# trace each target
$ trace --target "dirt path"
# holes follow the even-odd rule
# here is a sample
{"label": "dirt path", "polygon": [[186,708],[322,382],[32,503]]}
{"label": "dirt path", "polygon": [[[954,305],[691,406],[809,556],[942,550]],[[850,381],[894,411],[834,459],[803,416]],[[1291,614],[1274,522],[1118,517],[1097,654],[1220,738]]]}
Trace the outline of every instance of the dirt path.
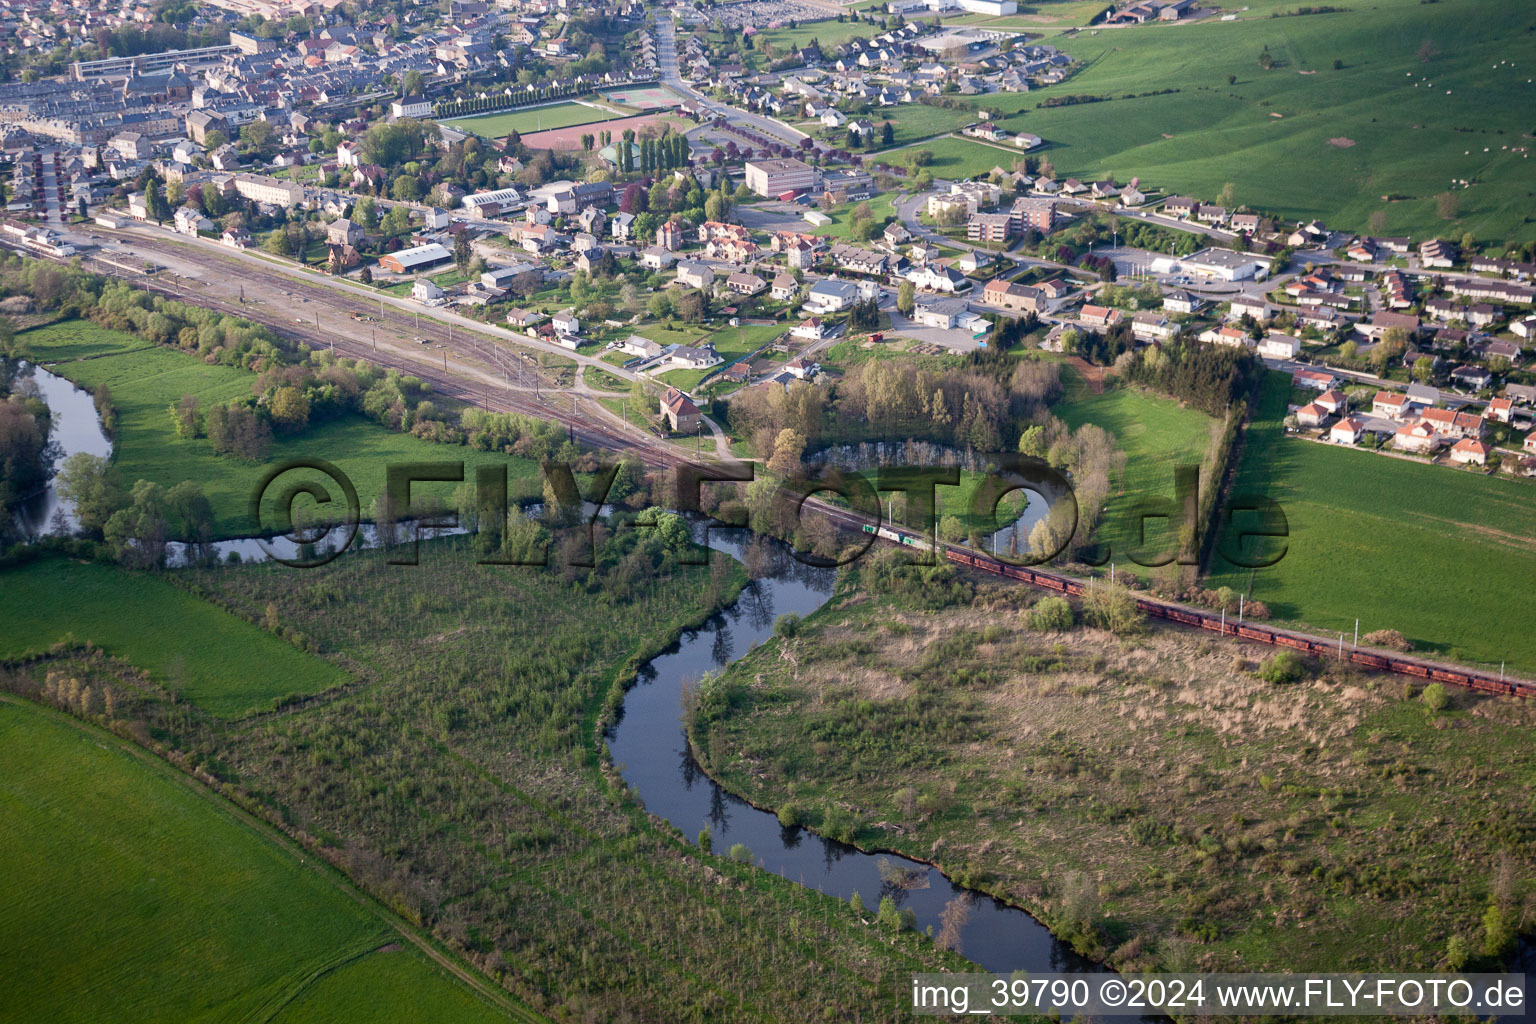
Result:
{"label": "dirt path", "polygon": [[1092,365],[1079,356],[1071,355],[1064,361],[1080,374],[1088,388],[1096,394],[1102,394],[1105,389],[1105,368]]}

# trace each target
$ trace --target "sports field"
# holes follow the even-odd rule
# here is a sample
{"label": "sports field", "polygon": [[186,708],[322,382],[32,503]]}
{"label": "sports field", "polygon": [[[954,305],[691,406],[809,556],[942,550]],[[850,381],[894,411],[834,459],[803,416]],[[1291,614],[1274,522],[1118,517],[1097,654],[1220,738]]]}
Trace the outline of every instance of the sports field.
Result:
{"label": "sports field", "polygon": [[[506,1019],[413,952],[376,952],[399,937],[387,924],[254,824],[250,824],[155,760],[134,754],[114,737],[9,696],[0,700],[0,802],[7,810],[0,851],[6,865],[0,881],[5,927],[0,929],[0,1018],[19,1021],[94,1022],[277,1020],[284,1022],[419,1020],[480,1022]],[[351,992],[347,1012],[338,1014],[337,991]]]}
{"label": "sports field", "polygon": [[89,643],[150,673],[153,680],[217,715],[237,715],[263,706],[284,695],[320,692],[343,683],[346,677],[341,670],[151,574],[131,572],[100,564],[49,557],[0,571],[0,584],[7,596],[6,628],[0,632],[0,657],[14,658],[43,653],[63,639]]}
{"label": "sports field", "polygon": [[[1510,669],[1536,675],[1536,649],[1523,596],[1536,575],[1536,490],[1530,483],[1285,437],[1282,426],[1290,385],[1283,375],[1271,375],[1250,428],[1234,492],[1268,495],[1282,504],[1289,528],[1286,554],[1276,566],[1254,571],[1252,597],[1267,603],[1277,618],[1352,635],[1358,616],[1362,633],[1389,628],[1399,630],[1422,650],[1495,668],[1505,659]],[[1227,585],[1246,591],[1251,575],[1215,558],[1209,586]]]}
{"label": "sports field", "polygon": [[618,113],[587,104],[568,101],[555,104],[514,111],[463,118],[445,122],[451,126],[489,138],[502,137],[515,130],[524,135],[543,130],[585,125],[622,116]]}
{"label": "sports field", "polygon": [[[571,150],[581,148],[581,137],[585,134],[593,134],[592,125],[579,125],[523,135],[522,142],[529,147],[536,149]],[[634,130],[638,133],[647,126],[655,126],[658,132],[667,124],[682,127],[685,122],[676,116],[665,114],[646,114],[614,119],[602,123],[602,129],[613,133],[614,139],[620,139],[624,130]]]}
{"label": "sports field", "polygon": [[681,103],[681,99],[678,95],[663,87],[655,85],[647,86],[632,86],[604,91],[601,95],[611,102],[640,110],[646,110],[675,107]]}

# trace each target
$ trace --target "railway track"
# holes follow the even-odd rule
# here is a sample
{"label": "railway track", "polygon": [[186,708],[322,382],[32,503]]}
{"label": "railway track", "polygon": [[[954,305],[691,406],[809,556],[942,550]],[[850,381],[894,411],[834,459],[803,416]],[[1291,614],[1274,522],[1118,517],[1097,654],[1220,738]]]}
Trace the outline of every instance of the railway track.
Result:
{"label": "railway track", "polygon": [[[593,448],[631,455],[655,470],[699,464],[665,442],[635,437],[583,416],[545,401],[537,392],[532,396],[511,386],[510,369],[494,344],[471,335],[454,340],[501,370],[505,378],[501,386],[473,382],[431,363],[401,358],[354,338],[338,335],[324,341],[342,355],[414,375],[432,384],[439,393],[472,405],[550,419],[565,425],[572,439]],[[1536,683],[1424,659],[1361,649],[1314,634],[1234,621],[1208,610],[1140,595],[1136,596],[1137,609],[1151,617],[1244,642],[1260,643],[1349,662],[1369,669],[1454,685],[1478,693],[1536,699]],[[1033,567],[1011,565],[957,545],[943,544],[944,557],[955,564],[1057,593],[1079,596],[1087,594],[1093,582]],[[137,283],[151,291],[229,312],[267,325],[282,336],[315,344],[315,339],[268,313],[199,292],[191,286],[137,274]],[[879,527],[856,513],[812,498],[807,503],[817,512],[854,533]],[[122,278],[124,267],[106,263],[105,272]],[[430,329],[446,343],[446,328],[425,327],[423,337]]]}
{"label": "railway track", "polygon": [[[1341,637],[1336,641],[1312,634],[1229,619],[1224,614],[1138,594],[1135,599],[1138,610],[1151,617],[1242,641],[1264,644],[1348,662],[1374,670],[1454,685],[1478,693],[1536,699],[1536,682],[1467,669],[1460,666],[1346,645]],[[942,544],[943,557],[953,563],[1056,593],[1083,596],[1089,593],[1094,582],[1029,566],[1015,566],[957,545]],[[868,526],[858,515],[832,510],[847,523],[861,522],[860,530]],[[888,543],[903,544],[904,540],[879,537]],[[926,542],[917,539],[917,545],[926,548]]]}

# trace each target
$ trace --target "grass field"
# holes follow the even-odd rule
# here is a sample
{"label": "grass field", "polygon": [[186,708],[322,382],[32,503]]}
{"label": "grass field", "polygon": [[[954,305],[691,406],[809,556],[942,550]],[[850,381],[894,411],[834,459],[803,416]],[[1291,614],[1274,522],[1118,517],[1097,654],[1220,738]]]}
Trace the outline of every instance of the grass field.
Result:
{"label": "grass field", "polygon": [[273,1020],[273,1024],[352,1024],[359,1021],[410,1021],[416,1024],[478,1024],[482,1022],[503,1022],[508,1019],[464,986],[446,976],[413,949],[393,950],[387,947],[330,972],[310,983]]}
{"label": "grass field", "polygon": [[[958,137],[945,137],[919,144],[916,148],[931,152],[935,159],[926,167],[938,178],[966,178],[989,173],[995,166],[1011,170],[1012,160],[1024,154],[1010,152],[994,146]],[[880,159],[899,164],[904,160],[905,149],[895,149],[879,155]],[[952,126],[957,127],[972,118],[966,115]],[[945,111],[953,116],[957,112]]]}
{"label": "grass field", "polygon": [[[719,328],[708,335],[708,340],[713,343],[717,352],[724,360],[724,366],[765,344],[785,330],[783,325],[769,324]],[[687,391],[697,386],[700,380],[715,369],[705,370],[677,369],[659,375],[658,380]],[[642,327],[639,332],[644,336],[668,345],[677,339],[672,336],[681,332],[655,331]]]}
{"label": "grass field", "polygon": [[[1085,62],[1086,68],[1067,82],[1041,91],[978,98],[975,103],[1004,114],[1003,125],[1043,136],[1058,175],[1135,177],[1158,188],[1213,198],[1226,182],[1234,182],[1237,200],[1294,219],[1321,217],[1332,226],[1365,231],[1371,212],[1386,210],[1388,231],[1419,236],[1473,233],[1483,240],[1536,238],[1536,222],[1526,218],[1531,203],[1528,112],[1536,101],[1536,35],[1529,31],[1529,7],[1520,0],[1492,0],[1478,5],[1476,18],[1456,4],[1387,0],[1381,4],[1310,16],[1268,17],[1285,5],[1265,3],[1239,20],[1101,30],[1044,39]],[[1451,222],[1438,218],[1435,197],[1457,178],[1476,182],[1458,193],[1461,214]],[[1112,96],[1108,102],[1036,110],[1041,100],[1060,94]],[[1276,65],[1267,71],[1257,63],[1266,46]],[[1133,99],[1122,98],[1166,89],[1177,92]]]}
{"label": "grass field", "polygon": [[[1174,495],[1174,470],[1179,464],[1201,466],[1218,425],[1211,417],[1170,400],[1123,387],[1095,395],[1079,389],[1075,397],[1058,403],[1051,411],[1074,429],[1090,422],[1110,432],[1126,455],[1125,468],[1104,510],[1098,539],[1109,546],[1117,568],[1145,575],[1148,570],[1130,563],[1127,557],[1139,525],[1126,512],[1137,500]],[[1163,534],[1156,519],[1147,521],[1147,547],[1157,549]]]}
{"label": "grass field", "polygon": [[[835,238],[847,241],[854,241],[851,236],[853,213],[860,203],[845,205],[828,214],[833,219],[831,224],[815,228],[815,233],[820,236]],[[895,216],[894,203],[898,197],[899,193],[882,193],[867,201],[874,221],[877,225],[886,218]]]}
{"label": "grass field", "polygon": [[0,572],[0,585],[7,595],[6,629],[0,635],[0,657],[13,658],[45,652],[68,634],[78,643],[90,643],[149,672],[155,680],[217,715],[238,715],[286,695],[320,692],[346,681],[340,669],[302,651],[153,575],[60,559],[44,559]]}
{"label": "grass field", "polygon": [[[1504,660],[1512,671],[1536,674],[1536,640],[1527,628],[1521,601],[1510,598],[1536,574],[1536,491],[1529,483],[1284,437],[1282,424],[1290,380],[1271,374],[1249,430],[1234,492],[1267,495],[1282,504],[1289,526],[1286,554],[1276,566],[1255,570],[1251,596],[1268,604],[1275,617],[1353,636],[1357,616],[1362,633],[1397,628],[1422,650],[1495,668]],[[1246,591],[1251,574],[1216,557],[1212,562],[1211,587],[1223,583]]]}
{"label": "grass field", "polygon": [[153,343],[136,335],[103,327],[87,320],[68,320],[32,329],[23,335],[22,339],[41,362],[74,360],[127,352],[154,347]]}
{"label": "grass field", "polygon": [[[5,1019],[67,1022],[266,1019],[292,998],[278,1019],[288,1024],[338,1020],[336,992],[347,990],[356,998],[344,1020],[396,1020],[404,1007],[434,1008],[438,1016],[410,1015],[410,1019],[477,1022],[504,1019],[412,953],[368,954],[395,936],[383,921],[337,890],[312,868],[150,759],[135,757],[109,735],[86,729],[48,710],[8,698],[0,701],[0,800],[6,808],[6,827],[0,843],[7,869],[0,877],[0,904],[6,908],[0,950],[7,966],[0,989]],[[361,959],[305,991],[315,973],[361,955]]]}
{"label": "grass field", "polygon": [[622,116],[585,104],[573,102],[564,102],[556,104],[521,110],[456,119],[445,123],[456,128],[490,138],[505,136],[514,131],[525,134],[552,129],[585,125]]}
{"label": "grass field", "polygon": [[[334,463],[353,479],[364,515],[384,486],[386,466],[395,463],[464,460],[466,480],[472,478],[477,464],[503,463],[510,467],[510,478],[536,488],[537,465],[523,459],[477,452],[467,447],[440,445],[389,430],[357,415],[324,421],[297,434],[278,436],[265,463],[257,464],[213,452],[206,439],[181,439],[175,435],[168,409],[185,394],[197,394],[207,406],[250,394],[254,374],[222,365],[210,365],[189,354],[165,348],[130,347],[131,335],[116,335],[129,351],[59,365],[57,371],[86,389],[105,383],[110,387],[118,413],[113,460],[127,485],[144,478],[170,487],[189,479],[201,485],[213,506],[220,536],[243,536],[254,532],[248,517],[249,499],[269,467],[288,459],[314,456]],[[82,342],[72,338],[75,321],[24,334],[43,361],[53,360],[55,351],[75,352],[87,348],[107,351],[116,332],[101,332]],[[422,493],[447,498],[455,484],[421,484]]]}

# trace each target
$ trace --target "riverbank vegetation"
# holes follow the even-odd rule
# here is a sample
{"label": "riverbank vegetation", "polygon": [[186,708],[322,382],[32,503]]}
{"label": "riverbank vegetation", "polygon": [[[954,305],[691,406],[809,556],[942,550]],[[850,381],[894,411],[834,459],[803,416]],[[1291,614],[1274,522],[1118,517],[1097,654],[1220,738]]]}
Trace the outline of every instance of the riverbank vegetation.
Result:
{"label": "riverbank vegetation", "polygon": [[[837,901],[721,855],[710,856],[643,813],[604,758],[601,728],[616,719],[623,690],[639,665],[683,629],[733,597],[745,578],[736,563],[717,555],[708,567],[677,564],[686,536],[665,513],[641,514],[649,530],[599,526],[590,569],[563,558],[574,549],[556,537],[550,568],[480,565],[470,539],[422,543],[418,565],[389,565],[390,552],[367,549],[305,573],[273,565],[185,569],[171,578],[195,605],[207,600],[258,629],[307,644],[348,681],[317,698],[291,700],[281,713],[225,722],[171,696],[152,674],[107,705],[100,692],[44,686],[62,653],[10,667],[30,679],[31,693],[139,739],[345,872],[361,888],[534,1008],[562,1019],[801,1020],[885,1014],[907,972],[963,966],[920,934],[890,935]],[[266,659],[254,652],[229,662],[249,667]],[[138,660],[144,652],[121,645],[122,656]]]}
{"label": "riverbank vegetation", "polygon": [[698,754],[714,778],[761,807],[792,807],[809,826],[858,844],[934,861],[952,877],[1030,910],[1080,949],[1128,970],[1425,970],[1494,965],[1512,949],[1514,930],[1536,926],[1535,840],[1527,804],[1536,769],[1527,739],[1536,720],[1524,705],[1460,693],[1421,694],[1416,684],[1303,661],[1295,682],[1270,683],[1259,652],[1156,627],[1125,641],[1099,629],[1067,626],[1073,616],[1024,589],[978,581],[972,597],[937,606],[918,589],[895,588],[865,562],[843,573],[837,598],[822,612],[759,648],[704,688],[688,726]]}

